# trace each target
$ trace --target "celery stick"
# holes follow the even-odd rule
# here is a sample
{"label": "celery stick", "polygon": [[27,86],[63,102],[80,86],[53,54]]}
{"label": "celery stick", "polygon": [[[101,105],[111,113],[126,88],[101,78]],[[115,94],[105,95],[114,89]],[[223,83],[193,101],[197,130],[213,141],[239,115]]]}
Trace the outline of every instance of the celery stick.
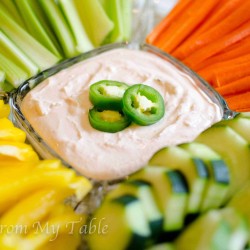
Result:
{"label": "celery stick", "polygon": [[1,2],[3,5],[0,6],[0,8],[4,8],[3,7],[4,4],[4,6],[7,10],[13,19],[21,26],[25,29],[26,28],[23,20],[14,2],[12,1],[14,0],[1,0]]}
{"label": "celery stick", "polygon": [[45,26],[44,28],[44,23],[40,22],[44,19],[39,18],[36,11],[38,9],[32,8],[34,7],[33,2],[34,4],[34,1],[26,0],[15,0],[15,2],[25,22],[27,29],[31,35],[35,38],[48,49],[57,56],[61,56],[57,48],[51,39],[50,35],[47,32],[47,30]]}
{"label": "celery stick", "polygon": [[1,82],[0,83],[0,90],[1,90],[5,92],[10,92],[14,89],[15,89],[12,85],[5,81]]}
{"label": "celery stick", "polygon": [[76,48],[76,46],[74,38],[69,26],[68,25],[58,5],[52,0],[40,0],[40,2],[46,14],[49,19],[52,26],[54,30],[66,56],[67,57],[72,57],[78,54]]}
{"label": "celery stick", "polygon": [[61,59],[55,55],[48,50],[43,46],[23,29],[14,21],[12,19],[4,9],[0,8],[0,27],[5,34],[13,41],[17,44],[18,44],[18,47],[22,50],[29,56],[31,60],[37,64],[40,70],[42,70],[48,68],[56,63]]}
{"label": "celery stick", "polygon": [[39,69],[35,63],[31,61],[29,57],[24,53],[23,52],[12,40],[7,37],[5,33],[0,29],[0,53],[6,56],[7,57],[11,60],[18,66],[28,73],[29,76],[35,75],[39,70]]}
{"label": "celery stick", "polygon": [[1,70],[0,71],[0,83],[3,83],[5,80],[5,72]]}
{"label": "celery stick", "polygon": [[13,85],[14,87],[18,87],[21,83],[27,79],[28,77],[27,73],[20,68],[10,60],[6,57],[4,55],[0,54],[0,70],[5,72],[5,76],[7,81]]}
{"label": "celery stick", "polygon": [[111,32],[114,26],[113,22],[110,20],[102,6],[99,0],[73,0],[78,11],[80,17],[92,41],[95,46],[99,46],[110,32]]}
{"label": "celery stick", "polygon": [[106,11],[109,17],[114,23],[114,28],[107,40],[107,42],[120,42],[124,40],[124,28],[123,24],[122,5],[121,0],[106,0],[105,5]]}
{"label": "celery stick", "polygon": [[59,0],[60,5],[64,14],[65,15],[73,33],[77,43],[76,48],[79,52],[84,52],[93,49],[94,47],[90,39],[87,34],[85,29],[78,14],[75,6],[73,1],[69,0]]}
{"label": "celery stick", "polygon": [[131,39],[132,31],[132,0],[121,0],[122,19],[123,30],[124,34],[123,35],[123,40],[129,41]]}

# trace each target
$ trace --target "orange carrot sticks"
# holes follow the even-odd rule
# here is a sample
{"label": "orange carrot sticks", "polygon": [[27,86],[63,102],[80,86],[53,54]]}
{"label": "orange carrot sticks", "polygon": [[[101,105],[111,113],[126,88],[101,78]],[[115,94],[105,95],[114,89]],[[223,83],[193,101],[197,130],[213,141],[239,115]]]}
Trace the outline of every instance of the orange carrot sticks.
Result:
{"label": "orange carrot sticks", "polygon": [[209,29],[205,32],[196,36],[193,36],[192,39],[189,39],[180,46],[174,51],[173,55],[180,59],[183,59],[190,55],[195,51],[212,42],[217,40],[218,39],[223,37],[227,34],[231,32],[248,20],[250,19],[249,11],[250,7],[250,1],[241,1],[242,3],[233,11],[227,16],[223,16],[225,17],[216,25]]}
{"label": "orange carrot sticks", "polygon": [[216,55],[211,57],[199,64],[194,66],[193,69],[193,70],[198,71],[212,65],[214,65],[220,62],[223,62],[232,59],[232,60],[238,57],[243,56],[250,53],[250,36],[248,36],[248,37],[231,46],[226,50]]}
{"label": "orange carrot sticks", "polygon": [[188,57],[183,61],[185,63],[192,68],[209,58],[225,49],[231,45],[234,44],[239,41],[250,35],[250,20],[249,20],[242,25],[232,32],[224,36],[224,37],[209,44],[196,51]]}
{"label": "orange carrot sticks", "polygon": [[211,0],[202,1],[200,0],[193,0],[193,2],[185,12],[175,20],[172,23],[162,34],[158,41],[156,41],[156,46],[158,46],[167,52],[171,52],[185,39],[190,35],[193,31],[206,17],[212,10],[214,8],[218,5],[219,1]]}
{"label": "orange carrot sticks", "polygon": [[231,95],[240,94],[238,93],[246,92],[250,91],[250,76],[246,76],[246,77],[241,78],[234,81],[221,87],[215,89],[220,93],[220,94],[224,96]]}
{"label": "orange carrot sticks", "polygon": [[235,64],[229,64],[225,63],[224,67],[214,68],[212,66],[208,68],[198,72],[201,76],[209,82],[212,86],[216,87],[220,87],[238,79],[248,76],[250,76],[250,71],[249,62],[248,60],[241,63]]}
{"label": "orange carrot sticks", "polygon": [[232,110],[239,111],[239,112],[242,111],[247,112],[245,111],[250,111],[250,92],[245,92],[247,93],[240,94],[225,98],[229,106]]}
{"label": "orange carrot sticks", "polygon": [[179,1],[167,16],[157,25],[147,37],[146,40],[148,43],[152,44],[158,39],[160,35],[172,22],[174,20],[186,10],[193,1],[194,0],[179,0]]}

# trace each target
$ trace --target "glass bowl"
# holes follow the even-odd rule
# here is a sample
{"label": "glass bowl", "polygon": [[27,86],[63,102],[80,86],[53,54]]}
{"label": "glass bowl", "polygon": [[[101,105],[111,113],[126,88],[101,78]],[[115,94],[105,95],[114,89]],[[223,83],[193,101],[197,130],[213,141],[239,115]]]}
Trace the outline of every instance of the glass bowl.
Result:
{"label": "glass bowl", "polygon": [[207,83],[195,73],[173,57],[150,45],[143,43],[120,43],[118,44],[113,44],[107,45],[64,61],[57,65],[49,69],[42,72],[23,83],[16,91],[11,94],[11,102],[13,122],[27,133],[27,137],[29,141],[34,147],[38,153],[43,158],[53,158],[55,157],[61,159],[65,165],[70,167],[70,164],[60,156],[50,147],[46,143],[33,128],[22,112],[21,107],[22,102],[27,93],[44,80],[55,74],[76,64],[79,62],[92,58],[101,54],[115,49],[124,48],[132,50],[146,51],[147,52],[152,53],[170,63],[182,74],[184,74],[193,80],[193,81],[207,98],[212,102],[217,105],[220,111],[221,118],[225,119],[229,119],[234,116],[234,112],[231,111],[222,97]]}

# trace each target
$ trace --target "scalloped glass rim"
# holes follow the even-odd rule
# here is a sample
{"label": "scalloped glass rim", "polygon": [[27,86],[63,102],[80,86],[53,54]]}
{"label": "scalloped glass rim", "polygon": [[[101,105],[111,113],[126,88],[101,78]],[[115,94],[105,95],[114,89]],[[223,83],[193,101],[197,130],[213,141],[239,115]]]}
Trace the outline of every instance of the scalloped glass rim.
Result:
{"label": "scalloped glass rim", "polygon": [[61,159],[64,164],[70,167],[68,163],[66,162],[46,144],[43,140],[34,130],[30,124],[25,118],[20,109],[20,105],[25,95],[33,88],[45,79],[70,66],[79,62],[95,56],[113,49],[120,48],[125,48],[137,50],[141,50],[153,53],[162,58],[170,62],[177,68],[181,71],[189,75],[208,97],[221,108],[222,119],[230,119],[235,116],[236,113],[230,110],[227,104],[217,91],[216,91],[204,80],[198,75],[178,60],[168,54],[153,46],[149,45],[145,43],[131,43],[119,43],[106,45],[93,50],[82,54],[73,58],[68,59],[46,70],[31,78],[26,81],[15,91],[11,95],[10,102],[11,102],[13,122],[25,131],[28,139],[40,155],[41,157],[46,158],[51,158],[55,157]]}

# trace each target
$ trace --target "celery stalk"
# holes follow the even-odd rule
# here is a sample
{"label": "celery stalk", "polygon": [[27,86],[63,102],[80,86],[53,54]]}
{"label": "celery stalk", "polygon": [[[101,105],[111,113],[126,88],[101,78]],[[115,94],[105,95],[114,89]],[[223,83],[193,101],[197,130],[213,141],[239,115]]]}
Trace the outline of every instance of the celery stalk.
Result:
{"label": "celery stalk", "polygon": [[132,0],[121,0],[122,17],[123,29],[124,33],[123,36],[123,40],[129,41],[131,39],[132,31]]}
{"label": "celery stalk", "polygon": [[114,23],[114,28],[109,36],[107,40],[107,42],[119,42],[123,41],[124,37],[123,14],[122,16],[122,5],[121,0],[106,0],[105,5],[106,11],[109,17]]}
{"label": "celery stalk", "polygon": [[4,55],[10,59],[14,63],[28,73],[28,76],[31,76],[36,74],[37,72],[38,74],[39,69],[35,63],[31,61],[29,57],[10,39],[6,35],[0,28],[0,53]]}
{"label": "celery stalk", "polygon": [[4,9],[0,8],[0,29],[13,41],[17,44],[19,48],[25,52],[25,54],[28,54],[31,60],[37,64],[40,70],[42,70],[48,68],[58,62],[61,58],[58,57],[52,53],[43,46],[23,29],[9,16],[7,12],[4,11]]}
{"label": "celery stalk", "polygon": [[95,46],[99,46],[104,40],[107,36],[112,30],[114,26],[113,22],[110,19],[107,15],[102,5],[99,1],[100,0],[73,0],[74,2],[80,17],[92,41]]}
{"label": "celery stalk", "polygon": [[88,36],[79,16],[77,12],[76,6],[72,0],[59,0],[59,3],[64,14],[70,26],[76,40],[77,46],[76,44],[76,49],[80,52],[84,52],[93,49],[94,47],[89,37]]}
{"label": "celery stalk", "polygon": [[[15,0],[15,2],[25,22],[27,29],[31,35],[35,38],[48,49],[57,56],[61,56],[56,46],[52,40],[51,38],[51,34],[48,33],[48,29],[46,28],[44,23],[41,21],[44,20],[40,17],[38,12],[34,5],[34,1],[28,0]],[[35,0],[36,2],[38,4],[37,0]]]}
{"label": "celery stalk", "polygon": [[1,0],[1,4],[0,8],[3,8],[3,5],[9,13],[16,22],[25,29],[25,25],[23,20],[13,0]]}
{"label": "celery stalk", "polygon": [[54,0],[40,0],[41,5],[46,13],[47,17],[48,17],[53,28],[61,45],[66,56],[67,57],[72,57],[76,55],[77,55],[77,53],[75,41],[72,33],[59,7]]}
{"label": "celery stalk", "polygon": [[5,80],[5,72],[1,70],[0,71],[0,83],[3,83]]}
{"label": "celery stalk", "polygon": [[11,92],[14,88],[12,85],[5,81],[1,82],[0,83],[0,90],[1,90],[5,92]]}
{"label": "celery stalk", "polygon": [[10,60],[6,57],[4,55],[0,54],[0,70],[5,72],[5,76],[7,81],[13,85],[14,87],[18,87],[21,83],[27,79],[28,77],[27,73],[20,68]]}

